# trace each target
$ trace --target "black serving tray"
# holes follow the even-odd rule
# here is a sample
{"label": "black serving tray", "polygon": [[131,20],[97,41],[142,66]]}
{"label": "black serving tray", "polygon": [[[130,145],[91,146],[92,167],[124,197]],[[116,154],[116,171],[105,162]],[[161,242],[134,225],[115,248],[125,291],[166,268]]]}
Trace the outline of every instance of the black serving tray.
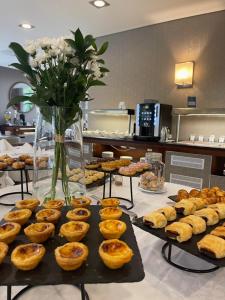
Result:
{"label": "black serving tray", "polygon": [[[216,266],[223,267],[225,267],[225,258],[221,259],[215,259],[208,257],[204,254],[200,253],[197,247],[197,242],[201,240],[205,235],[209,233],[215,228],[220,225],[224,223],[224,220],[221,220],[218,224],[211,226],[207,226],[207,228],[205,232],[201,234],[197,235],[193,235],[191,239],[188,241],[181,243],[177,242],[176,240],[170,239],[166,236],[164,228],[160,229],[157,229],[151,228],[143,223],[143,217],[140,217],[133,222],[134,225],[147,232],[154,235],[163,240],[170,243],[187,252],[208,262]],[[168,222],[171,223],[173,222]]]}
{"label": "black serving tray", "polygon": [[[25,285],[47,285],[70,284],[99,283],[108,283],[137,282],[143,280],[144,276],[144,272],[141,258],[132,226],[128,215],[124,214],[124,212],[121,218],[127,224],[127,230],[121,238],[124,241],[132,248],[134,255],[130,263],[117,270],[111,270],[105,267],[98,254],[98,249],[100,244],[103,240],[98,228],[98,223],[100,222],[99,211],[99,206],[90,206],[91,216],[88,221],[90,225],[89,232],[82,242],[88,246],[89,250],[89,255],[86,263],[80,268],[74,271],[63,271],[56,263],[54,255],[54,249],[59,246],[67,242],[64,238],[59,237],[58,232],[61,225],[69,220],[65,216],[66,212],[71,208],[67,207],[63,207],[61,220],[57,223],[55,236],[44,243],[46,249],[46,253],[42,261],[36,269],[29,271],[21,271],[16,269],[10,262],[10,256],[13,249],[20,244],[29,242],[22,230],[15,240],[10,246],[8,254],[5,260],[0,266],[0,285],[10,285],[14,286]],[[30,223],[35,222],[34,213],[26,226]],[[4,223],[2,220],[0,223]]]}
{"label": "black serving tray", "polygon": [[172,195],[167,197],[169,198],[169,199],[175,202],[177,202],[177,195]]}

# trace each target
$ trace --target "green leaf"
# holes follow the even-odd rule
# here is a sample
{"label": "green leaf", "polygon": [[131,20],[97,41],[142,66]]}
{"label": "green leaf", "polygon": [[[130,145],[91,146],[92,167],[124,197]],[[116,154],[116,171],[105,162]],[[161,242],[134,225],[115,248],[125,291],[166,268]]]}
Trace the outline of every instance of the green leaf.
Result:
{"label": "green leaf", "polygon": [[99,80],[93,80],[88,83],[89,87],[94,86],[103,86],[107,85],[103,82]]}
{"label": "green leaf", "polygon": [[19,62],[24,65],[25,63],[25,65],[29,65],[29,55],[24,49],[21,45],[15,42],[11,42],[13,43],[10,43],[9,48],[12,49],[12,50],[15,54]]}
{"label": "green leaf", "polygon": [[84,45],[84,39],[82,34],[79,28],[78,28],[75,33],[74,35],[75,39],[75,43],[78,49],[81,49],[79,50],[83,49]]}
{"label": "green leaf", "polygon": [[7,109],[8,108],[12,106],[16,105],[22,102],[27,101],[29,100],[30,102],[31,97],[29,96],[16,96],[11,99],[10,100],[7,105]]}
{"label": "green leaf", "polygon": [[108,69],[104,67],[100,67],[100,71],[103,73],[110,72],[109,69]]}
{"label": "green leaf", "polygon": [[19,70],[20,70],[31,77],[32,78],[34,79],[34,74],[32,69],[29,65],[25,65],[17,63],[13,63],[10,65],[14,67]]}
{"label": "green leaf", "polygon": [[104,54],[108,47],[109,44],[110,43],[107,42],[103,43],[103,44],[99,50],[98,49],[97,55],[101,55]]}
{"label": "green leaf", "polygon": [[105,64],[105,61],[102,59],[98,59],[97,62],[101,64]]}

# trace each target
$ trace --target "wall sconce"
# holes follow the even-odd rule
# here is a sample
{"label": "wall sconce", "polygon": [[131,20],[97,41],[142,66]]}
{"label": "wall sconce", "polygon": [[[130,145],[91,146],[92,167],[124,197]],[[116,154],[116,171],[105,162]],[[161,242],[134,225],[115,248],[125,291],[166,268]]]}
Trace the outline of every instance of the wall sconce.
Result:
{"label": "wall sconce", "polygon": [[194,66],[194,62],[185,62],[181,63],[175,64],[175,84],[176,84],[178,88],[185,88],[192,87],[193,85],[193,78]]}

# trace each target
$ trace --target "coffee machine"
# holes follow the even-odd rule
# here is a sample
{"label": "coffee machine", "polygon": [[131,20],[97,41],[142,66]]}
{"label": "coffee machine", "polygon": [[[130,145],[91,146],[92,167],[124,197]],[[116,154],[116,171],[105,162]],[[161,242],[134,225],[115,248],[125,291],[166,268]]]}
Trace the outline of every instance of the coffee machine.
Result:
{"label": "coffee machine", "polygon": [[160,141],[160,135],[162,127],[167,127],[171,132],[172,118],[172,105],[163,104],[153,101],[149,101],[145,103],[137,104],[136,111],[136,131],[133,139],[141,140],[156,141]]}

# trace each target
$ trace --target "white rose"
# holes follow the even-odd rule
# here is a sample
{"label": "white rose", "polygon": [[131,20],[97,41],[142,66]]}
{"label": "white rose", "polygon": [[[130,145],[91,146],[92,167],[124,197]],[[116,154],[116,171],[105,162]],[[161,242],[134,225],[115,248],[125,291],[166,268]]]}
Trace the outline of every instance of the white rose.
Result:
{"label": "white rose", "polygon": [[25,51],[29,53],[29,54],[33,56],[34,55],[36,54],[36,48],[35,44],[29,44],[29,45],[25,47]]}
{"label": "white rose", "polygon": [[30,64],[32,68],[37,68],[38,66],[38,61],[35,57],[35,59],[31,59]]}
{"label": "white rose", "polygon": [[40,65],[46,62],[50,57],[47,53],[41,52],[43,53],[39,53],[37,57],[36,58],[36,59],[38,63],[38,65]]}
{"label": "white rose", "polygon": [[96,78],[100,78],[102,74],[100,70],[100,69],[99,65],[95,62],[92,62],[91,69],[94,73],[94,75]]}
{"label": "white rose", "polygon": [[45,37],[45,38],[40,39],[39,41],[39,45],[42,49],[49,48],[50,48],[51,44],[51,42],[52,42],[50,38]]}

